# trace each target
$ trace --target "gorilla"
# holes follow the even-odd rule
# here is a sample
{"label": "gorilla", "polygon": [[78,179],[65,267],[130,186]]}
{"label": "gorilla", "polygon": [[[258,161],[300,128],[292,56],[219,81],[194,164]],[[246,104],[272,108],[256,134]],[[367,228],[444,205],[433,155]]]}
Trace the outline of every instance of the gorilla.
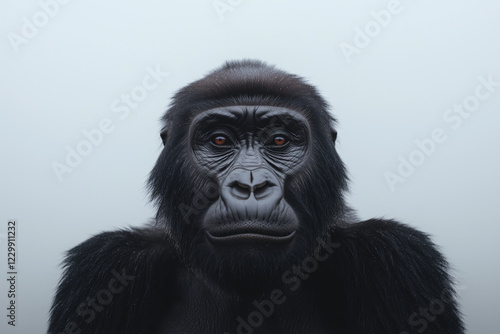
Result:
{"label": "gorilla", "polygon": [[316,333],[438,333],[461,334],[464,328],[447,262],[427,234],[393,220],[379,219],[357,221],[355,213],[345,202],[348,180],[345,167],[335,149],[337,133],[328,105],[315,88],[301,78],[258,61],[232,61],[178,91],[162,120],[161,138],[164,147],[149,177],[149,190],[158,211],[155,219],[143,227],[100,233],[70,250],[65,258],[64,269],[50,313],[49,332],[53,334],[155,334]]}

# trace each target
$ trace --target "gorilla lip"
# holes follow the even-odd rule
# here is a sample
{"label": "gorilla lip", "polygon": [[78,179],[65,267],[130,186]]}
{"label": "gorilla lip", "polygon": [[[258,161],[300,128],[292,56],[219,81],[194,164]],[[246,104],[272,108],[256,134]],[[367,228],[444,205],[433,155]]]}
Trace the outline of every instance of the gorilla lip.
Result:
{"label": "gorilla lip", "polygon": [[214,235],[208,231],[206,231],[207,236],[211,241],[218,242],[230,242],[246,240],[258,241],[269,242],[287,242],[292,240],[295,235],[295,231],[293,231],[287,235],[274,235],[266,234],[255,232],[247,232],[243,231],[240,233],[233,233],[225,235],[219,236]]}

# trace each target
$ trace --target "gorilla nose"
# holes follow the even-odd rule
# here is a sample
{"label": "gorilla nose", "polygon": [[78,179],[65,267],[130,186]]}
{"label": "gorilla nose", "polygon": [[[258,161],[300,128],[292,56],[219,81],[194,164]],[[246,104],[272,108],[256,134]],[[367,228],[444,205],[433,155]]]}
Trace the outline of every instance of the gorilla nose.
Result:
{"label": "gorilla nose", "polygon": [[262,168],[262,169],[249,170],[245,169],[236,169],[231,172],[225,181],[225,186],[223,186],[222,194],[226,199],[231,198],[235,200],[247,200],[252,197],[257,201],[271,197],[275,197],[276,196],[281,197],[281,192],[277,178],[273,173],[266,169]]}
{"label": "gorilla nose", "polygon": [[267,180],[257,184],[253,184],[249,182],[233,181],[229,186],[231,190],[229,191],[234,197],[242,199],[248,199],[252,194],[258,200],[267,197],[272,191],[272,187],[277,186]]}
{"label": "gorilla nose", "polygon": [[226,206],[231,209],[231,214],[235,220],[265,220],[274,212],[283,196],[281,185],[276,175],[266,168],[260,168],[252,170],[241,168],[236,168],[230,172],[226,179],[223,183],[221,191],[221,197]]}

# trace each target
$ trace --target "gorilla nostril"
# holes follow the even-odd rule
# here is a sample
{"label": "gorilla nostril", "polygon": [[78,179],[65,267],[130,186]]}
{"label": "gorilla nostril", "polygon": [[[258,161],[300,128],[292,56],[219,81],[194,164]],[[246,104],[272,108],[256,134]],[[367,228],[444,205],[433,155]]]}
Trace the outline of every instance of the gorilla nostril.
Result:
{"label": "gorilla nostril", "polygon": [[261,183],[254,186],[253,187],[254,195],[256,196],[260,195],[265,192],[266,188],[268,188],[269,185],[267,181],[265,181]]}
{"label": "gorilla nostril", "polygon": [[252,192],[256,199],[260,199],[265,197],[271,192],[270,190],[275,184],[268,181],[264,181],[260,183],[255,185],[251,185],[237,181],[233,181],[229,186],[231,194],[235,197],[241,199],[247,199],[251,196]]}
{"label": "gorilla nostril", "polygon": [[270,189],[274,186],[276,185],[271,182],[267,181],[264,181],[264,182],[254,186],[253,189],[254,195],[256,199],[260,199],[265,197],[269,195],[269,194],[273,192],[274,191]]}
{"label": "gorilla nostril", "polygon": [[231,191],[231,192],[234,196],[242,199],[246,199],[250,197],[251,191],[251,187],[248,185],[235,181],[230,185]]}
{"label": "gorilla nostril", "polygon": [[251,186],[246,184],[244,184],[240,182],[236,182],[236,187],[242,189],[244,191],[251,192]]}

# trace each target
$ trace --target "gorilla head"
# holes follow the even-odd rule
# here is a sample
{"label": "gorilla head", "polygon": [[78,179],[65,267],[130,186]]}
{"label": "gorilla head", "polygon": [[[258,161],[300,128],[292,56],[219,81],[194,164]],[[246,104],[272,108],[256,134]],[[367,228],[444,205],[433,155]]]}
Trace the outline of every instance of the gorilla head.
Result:
{"label": "gorilla head", "polygon": [[260,281],[270,279],[311,251],[326,228],[341,224],[347,211],[342,197],[347,185],[345,169],[335,150],[334,119],[329,115],[327,104],[314,88],[299,77],[289,74],[257,61],[229,62],[203,78],[184,87],[176,94],[170,107],[163,118],[164,126],[161,134],[164,148],[148,180],[152,195],[159,208],[157,220],[177,242],[177,249],[192,268],[199,268],[219,279],[229,278],[235,281]]}

